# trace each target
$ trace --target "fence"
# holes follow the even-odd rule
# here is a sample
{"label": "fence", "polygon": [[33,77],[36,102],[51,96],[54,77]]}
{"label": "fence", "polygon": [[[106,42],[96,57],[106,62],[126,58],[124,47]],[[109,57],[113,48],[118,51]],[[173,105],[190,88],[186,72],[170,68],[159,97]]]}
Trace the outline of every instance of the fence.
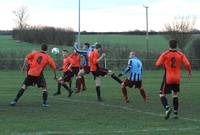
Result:
{"label": "fence", "polygon": [[[0,58],[0,70],[4,69],[13,70],[20,69],[23,63],[24,58],[12,58],[14,59],[7,58],[9,59],[4,58]],[[101,61],[100,65],[109,69],[116,70],[121,70],[127,66],[128,60],[129,59],[106,59],[103,61]],[[147,70],[152,70],[156,69],[155,64],[156,59],[141,59],[143,64],[144,69]],[[192,69],[199,70],[200,68],[200,59],[190,59],[191,65],[192,65]],[[62,59],[55,59],[56,63],[56,64],[61,66],[62,62]]]}

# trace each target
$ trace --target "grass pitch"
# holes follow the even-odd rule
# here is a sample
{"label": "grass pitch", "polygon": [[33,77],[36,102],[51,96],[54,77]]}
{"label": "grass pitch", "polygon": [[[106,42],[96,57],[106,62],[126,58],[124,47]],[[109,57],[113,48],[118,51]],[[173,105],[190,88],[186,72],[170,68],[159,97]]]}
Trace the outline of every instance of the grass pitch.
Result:
{"label": "grass pitch", "polygon": [[[167,135],[171,134],[176,135],[200,135],[200,116],[199,114],[200,110],[199,103],[200,105],[199,96],[200,94],[199,89],[200,83],[199,85],[200,71],[194,71],[191,80],[187,82],[187,77],[184,72],[183,75],[180,97],[180,119],[176,120],[173,119],[165,120],[163,116],[164,112],[159,100],[158,94],[158,90],[160,87],[162,75],[162,71],[148,71],[144,72],[143,84],[150,99],[148,103],[144,103],[137,89],[128,89],[128,93],[130,101],[129,105],[124,103],[121,96],[120,86],[108,76],[102,79],[102,95],[104,102],[100,103],[96,101],[96,95],[95,88],[92,76],[88,75],[86,78],[87,90],[79,94],[74,94],[71,98],[67,98],[67,92],[62,88],[62,95],[54,97],[52,95],[55,91],[57,86],[55,81],[52,79],[53,74],[49,72],[45,72],[46,79],[48,84],[49,92],[49,103],[50,107],[46,108],[41,106],[42,93],[39,89],[32,87],[28,89],[20,100],[16,107],[10,107],[9,102],[15,97],[18,90],[25,77],[20,71],[0,71],[0,117],[0,135],[60,135],[58,134],[67,135],[74,135],[78,134],[85,135],[133,135]],[[171,105],[171,96],[169,102]]]}

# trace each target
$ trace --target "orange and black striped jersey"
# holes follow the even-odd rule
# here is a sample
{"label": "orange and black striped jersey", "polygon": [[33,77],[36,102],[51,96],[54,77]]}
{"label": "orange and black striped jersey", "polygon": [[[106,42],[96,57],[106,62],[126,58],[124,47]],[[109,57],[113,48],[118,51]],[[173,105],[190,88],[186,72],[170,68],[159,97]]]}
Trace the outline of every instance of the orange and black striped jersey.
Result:
{"label": "orange and black striped jersey", "polygon": [[43,52],[33,52],[35,53],[30,53],[30,54],[26,56],[26,58],[30,65],[30,68],[28,72],[28,75],[35,76],[40,76],[41,73],[44,69],[47,64],[49,64],[52,69],[55,70],[56,70],[56,66],[55,63],[51,57],[47,54]]}
{"label": "orange and black striped jersey", "polygon": [[76,53],[72,53],[70,56],[73,61],[73,67],[80,67],[81,62],[80,58],[81,60],[80,55],[81,54]]}
{"label": "orange and black striped jersey", "polygon": [[191,70],[191,65],[189,61],[185,55],[179,51],[174,50],[172,51],[173,50],[170,50],[163,52],[160,56],[156,62],[156,66],[158,67],[162,65],[164,66],[166,74],[166,83],[169,84],[179,84],[181,79],[180,73],[181,65],[181,64],[185,64],[184,65],[186,69],[190,74]]}
{"label": "orange and black striped jersey", "polygon": [[89,54],[89,61],[90,71],[96,71],[97,69],[98,62],[97,61],[99,58],[99,54],[97,50],[93,50],[95,51],[91,51]]}
{"label": "orange and black striped jersey", "polygon": [[73,59],[69,56],[68,55],[65,59],[64,57],[63,64],[62,68],[63,72],[66,72],[71,64],[73,64]]}

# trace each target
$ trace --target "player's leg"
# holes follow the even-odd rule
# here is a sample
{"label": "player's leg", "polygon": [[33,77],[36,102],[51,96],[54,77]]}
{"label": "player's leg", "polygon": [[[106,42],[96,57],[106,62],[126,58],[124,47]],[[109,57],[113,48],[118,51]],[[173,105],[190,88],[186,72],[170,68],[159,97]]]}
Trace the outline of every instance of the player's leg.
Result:
{"label": "player's leg", "polygon": [[127,103],[129,103],[127,89],[126,88],[126,84],[124,83],[121,84],[122,88],[122,96],[124,97],[124,101]]}
{"label": "player's leg", "polygon": [[56,96],[61,94],[61,84],[58,80],[57,87],[57,91],[52,95]]}
{"label": "player's leg", "polygon": [[82,82],[82,77],[84,74],[84,69],[81,69],[78,74],[76,81],[76,90],[77,88],[76,93],[79,93],[81,89],[81,85],[83,81]]}
{"label": "player's leg", "polygon": [[43,101],[42,106],[47,107],[48,107],[48,100],[47,102],[48,98],[48,94],[47,89],[48,88],[44,87],[42,89],[43,92],[42,97]]}
{"label": "player's leg", "polygon": [[23,94],[24,92],[27,88],[27,87],[24,83],[21,88],[18,92],[15,98],[10,104],[11,106],[15,106],[18,101]]}
{"label": "player's leg", "polygon": [[24,92],[28,87],[28,86],[32,86],[35,82],[35,77],[34,77],[28,75],[25,79],[21,88],[18,92],[15,98],[10,104],[11,106],[15,106],[19,99],[20,99]]}
{"label": "player's leg", "polygon": [[38,88],[42,88],[42,93],[43,91],[42,96],[42,106],[44,107],[48,107],[48,97],[47,84],[45,79],[42,73],[39,77],[36,77],[35,82],[37,84]]}
{"label": "player's leg", "polygon": [[165,110],[165,119],[167,120],[170,116],[172,110],[171,109],[168,103],[168,101],[166,97],[165,93],[161,92],[160,95],[160,100]]}
{"label": "player's leg", "polygon": [[146,93],[143,87],[142,87],[138,90],[140,90],[140,94],[143,98],[146,103],[148,99],[147,98]]}
{"label": "player's leg", "polygon": [[179,103],[178,94],[180,91],[180,85],[179,84],[175,84],[171,86],[173,87],[171,88],[173,91],[173,100],[174,114],[174,118],[177,119],[178,117],[178,111]]}
{"label": "player's leg", "polygon": [[98,75],[95,79],[96,86],[96,90],[97,96],[98,101],[102,101],[101,94],[101,89],[100,91],[101,85],[101,80],[99,76]]}
{"label": "player's leg", "polygon": [[173,100],[174,114],[174,118],[177,119],[178,117],[178,111],[179,103],[178,96],[178,92],[174,92],[173,96]]}
{"label": "player's leg", "polygon": [[128,86],[129,82],[129,80],[125,79],[127,80],[123,81],[121,85],[122,89],[122,96],[123,96],[126,103],[129,103],[128,95],[126,87]]}
{"label": "player's leg", "polygon": [[82,77],[82,91],[85,91],[86,89],[85,79],[83,75]]}
{"label": "player's leg", "polygon": [[62,83],[62,85],[68,92],[68,97],[72,97],[71,96],[73,92],[70,87],[66,86],[68,85],[64,83]]}
{"label": "player's leg", "polygon": [[65,79],[60,80],[61,85],[68,91],[68,97],[72,97],[71,96],[73,92],[70,87],[66,86],[68,85],[64,83],[67,82],[69,82],[71,79],[72,81],[72,79],[74,75],[74,73],[69,71],[68,71],[64,77],[63,78]]}
{"label": "player's leg", "polygon": [[147,98],[146,93],[143,86],[142,85],[142,81],[136,81],[135,84],[136,82],[135,87],[139,89],[140,93],[140,94],[143,98],[145,102],[147,102]]}
{"label": "player's leg", "polygon": [[112,73],[111,78],[118,82],[120,85],[122,83],[122,79],[121,81],[114,73]]}
{"label": "player's leg", "polygon": [[70,90],[72,86],[72,80],[71,78],[68,82],[69,86]]}

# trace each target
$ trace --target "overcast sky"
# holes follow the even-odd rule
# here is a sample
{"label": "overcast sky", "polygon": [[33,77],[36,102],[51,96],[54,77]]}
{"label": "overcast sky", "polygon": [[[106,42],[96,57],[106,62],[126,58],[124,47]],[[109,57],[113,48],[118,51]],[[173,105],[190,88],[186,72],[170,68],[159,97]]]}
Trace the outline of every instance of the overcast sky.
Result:
{"label": "overcast sky", "polygon": [[[146,30],[145,15],[145,9],[142,4],[149,6],[149,29],[152,30],[160,31],[164,28],[164,24],[172,21],[175,17],[180,16],[190,16],[196,18],[196,23],[195,28],[200,30],[200,0],[81,0],[81,31],[85,30],[88,31],[97,31],[101,32],[106,31],[126,31],[138,29],[141,30]],[[11,12],[21,6],[25,6],[28,8],[30,16],[29,17],[28,24],[35,25],[40,25],[60,27],[64,28],[68,27],[72,27],[76,32],[78,29],[78,0],[0,0],[0,29],[3,30],[9,29],[10,30],[15,27],[14,17],[15,19],[15,15]]]}

